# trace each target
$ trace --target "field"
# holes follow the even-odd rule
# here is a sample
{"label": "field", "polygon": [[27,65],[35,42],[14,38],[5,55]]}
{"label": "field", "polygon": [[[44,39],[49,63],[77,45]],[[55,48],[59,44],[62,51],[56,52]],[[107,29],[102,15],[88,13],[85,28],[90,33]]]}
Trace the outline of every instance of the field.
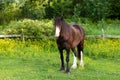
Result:
{"label": "field", "polygon": [[[120,48],[119,50],[120,44],[119,46],[120,40],[118,39],[112,39],[114,40],[109,39],[105,39],[106,41],[106,43],[102,42],[104,41],[100,39],[93,39],[85,40],[84,58],[85,68],[83,69],[80,67],[79,67],[75,70],[71,70],[70,74],[65,74],[64,72],[60,72],[59,70],[60,66],[60,61],[58,51],[54,40],[50,40],[34,41],[29,40],[25,42],[23,42],[18,39],[1,39],[0,42],[0,80],[81,80],[106,80],[119,80],[120,78],[120,57]],[[70,59],[70,66],[71,66],[73,62],[73,57],[71,52]],[[101,51],[103,47],[105,48],[103,49],[105,50]],[[97,46],[98,48],[98,49],[96,48]]]}
{"label": "field", "polygon": [[[8,38],[0,39],[0,80],[120,80],[120,39],[108,39],[104,38],[98,39],[91,39],[87,38],[85,39],[84,52],[84,61],[85,65],[84,69],[78,66],[79,67],[75,70],[71,69],[71,70],[70,74],[66,74],[63,72],[59,72],[60,64],[59,53],[54,39],[53,38],[54,33],[53,28],[53,21],[51,20],[40,20],[22,19],[24,20],[12,21],[6,25],[1,25],[0,28],[0,34],[20,34],[29,36],[33,36],[35,38],[29,38],[25,37],[25,41],[22,41],[22,38]],[[103,20],[99,21],[96,23],[94,23],[87,19],[81,19],[83,18],[79,19],[78,24],[80,24],[83,26],[86,35],[101,35],[101,31],[103,28],[105,32],[105,36],[106,34],[113,35],[120,35],[120,21],[118,20]],[[72,65],[73,61],[73,56],[71,51],[70,60],[70,66]],[[67,22],[73,24],[71,23],[75,23],[69,19],[66,19]]]}
{"label": "field", "polygon": [[[119,80],[120,78],[120,59],[100,59],[94,60],[90,58],[86,57],[84,57],[85,65],[85,69],[83,70],[80,68],[79,68],[75,70],[71,70],[70,74],[66,74],[63,72],[58,71],[60,64],[59,64],[60,62],[58,56],[58,54],[50,53],[52,54],[42,54],[40,57],[36,58],[14,58],[0,57],[0,80],[81,80],[104,80]],[[70,61],[70,65],[72,65],[72,62],[71,62]],[[71,60],[72,61],[72,58]]]}
{"label": "field", "polygon": [[[0,0],[0,80],[120,80],[120,38],[118,39],[120,35],[120,0],[64,0]],[[56,45],[54,35],[55,31],[54,22],[55,18],[62,16],[68,24],[78,24],[83,27],[86,37],[85,36],[84,53],[84,60],[85,68],[78,66],[76,70],[70,69],[70,74],[65,74],[65,72],[59,72],[60,64],[59,52]],[[70,61],[69,66],[71,66],[73,62],[73,54],[71,51],[70,57]],[[88,36],[95,36],[97,35],[101,36],[101,38],[88,38]],[[64,50],[64,57],[66,54]],[[58,19],[56,23],[59,23]],[[62,17],[60,20],[63,21]]]}

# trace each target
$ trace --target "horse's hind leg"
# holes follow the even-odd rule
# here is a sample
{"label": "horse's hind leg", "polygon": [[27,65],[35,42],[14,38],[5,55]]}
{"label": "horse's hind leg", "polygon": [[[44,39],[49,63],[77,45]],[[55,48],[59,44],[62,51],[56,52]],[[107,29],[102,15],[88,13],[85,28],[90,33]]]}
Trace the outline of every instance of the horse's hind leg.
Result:
{"label": "horse's hind leg", "polygon": [[78,58],[80,61],[80,66],[84,67],[83,58],[83,44],[79,44],[77,47],[78,51]]}
{"label": "horse's hind leg", "polygon": [[73,64],[71,68],[74,69],[78,68],[77,67],[77,58],[76,57],[77,53],[75,49],[76,48],[72,48],[74,59]]}

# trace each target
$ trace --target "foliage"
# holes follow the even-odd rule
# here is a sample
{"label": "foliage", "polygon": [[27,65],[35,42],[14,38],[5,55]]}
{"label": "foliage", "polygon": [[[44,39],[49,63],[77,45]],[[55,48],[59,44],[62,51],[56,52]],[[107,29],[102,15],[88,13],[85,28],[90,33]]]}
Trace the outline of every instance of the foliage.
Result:
{"label": "foliage", "polygon": [[[39,41],[37,40],[33,41],[31,40],[27,40],[24,44],[24,42],[17,40],[7,39],[3,40],[5,39],[1,40],[0,41],[0,55],[5,56],[18,56],[22,57],[26,56],[24,57],[29,56],[39,56],[39,53],[43,53],[41,52],[47,53],[51,53],[58,52],[58,50],[54,40],[47,40],[49,39],[44,40],[40,40]],[[120,45],[120,41],[119,39],[117,40],[103,39],[105,40],[99,39],[88,39],[84,41],[86,42],[85,43],[84,54],[91,57],[97,57],[95,58],[104,57],[109,58],[120,57],[120,48],[118,47],[120,47],[119,43]]]}
{"label": "foliage", "polygon": [[[38,41],[38,40],[33,41],[29,40],[25,42],[23,42],[18,39],[14,40],[15,39],[0,39],[0,66],[0,79],[17,80],[40,80],[62,80],[60,79],[67,80],[80,80],[78,79],[87,80],[94,80],[99,79],[110,80],[119,80],[120,70],[120,58],[119,60],[120,54],[120,48],[119,50],[120,44],[119,46],[120,40],[118,39],[111,40],[113,39],[104,40],[106,41],[104,44],[103,40],[97,40],[95,39],[87,40],[85,41],[84,58],[85,68],[83,71],[79,66],[76,70],[72,70],[71,68],[71,72],[70,75],[66,75],[62,72],[58,71],[58,70],[60,67],[60,61],[59,57],[58,50],[56,47],[55,41],[51,40],[42,40]],[[71,52],[70,59],[70,66],[72,65],[73,61],[73,56]],[[94,59],[91,57],[96,57],[96,59]]]}
{"label": "foliage", "polygon": [[[23,19],[23,20],[16,21],[12,21],[6,26],[0,26],[0,34],[22,34],[30,36],[34,36],[36,39],[40,39],[40,38],[42,39],[49,38],[54,36],[54,31],[53,20],[48,20],[46,19],[42,20],[38,21],[40,20]],[[107,19],[109,20],[102,20],[97,22],[99,23],[92,23],[92,21],[88,19],[84,18],[78,18],[78,21],[77,19],[74,20],[72,19],[73,20],[69,19],[66,19],[67,23],[73,24],[74,22],[75,24],[75,20],[76,20],[77,24],[79,24],[84,28],[86,36],[87,35],[92,35],[90,34],[97,35],[101,35],[102,33],[102,28],[104,29],[104,33],[106,34],[115,35],[120,35],[120,30],[119,32],[120,26],[119,28],[120,24],[120,21],[118,20],[113,20]]]}
{"label": "foliage", "polygon": [[107,35],[120,35],[120,30],[119,32],[120,28],[119,25],[120,27],[120,20],[115,19],[117,20],[105,19],[107,20],[103,19],[97,22],[94,22],[94,23],[90,20],[92,19],[84,18],[75,18],[73,19],[66,19],[67,22],[71,24],[76,24],[74,23],[78,24],[83,27],[86,35],[101,35],[102,33],[102,29],[104,29],[104,34]]}
{"label": "foliage", "polygon": [[54,52],[58,49],[55,48],[56,44],[55,46],[55,41],[51,40],[41,40],[37,41],[39,40],[33,40],[35,41],[28,40],[25,42],[20,41],[20,39],[12,40],[14,39],[3,39],[1,40],[0,41],[0,46],[1,44],[0,49],[0,56],[4,56],[15,57],[19,56],[20,57],[34,57],[35,56],[36,57],[40,55],[39,53],[43,52],[48,53]]}
{"label": "foliage", "polygon": [[48,20],[50,21],[46,20],[47,21],[43,20],[45,21],[32,20],[28,19],[24,19],[24,20],[15,21],[11,22],[7,27],[6,25],[6,29],[5,27],[2,33],[7,34],[22,34],[30,36],[32,36],[37,39],[41,39],[39,38],[43,39],[47,37],[51,37],[52,36],[54,31],[53,32],[53,28],[52,21]]}
{"label": "foliage", "polygon": [[109,12],[110,16],[109,17],[114,19],[118,18],[116,19],[120,19],[120,0],[110,0],[111,5],[110,6],[110,14]]}
{"label": "foliage", "polygon": [[60,16],[64,16],[66,18],[70,18],[76,21],[77,23],[78,18],[81,17],[89,18],[93,20],[93,21],[97,21],[102,19],[103,18],[109,18],[120,19],[119,14],[120,16],[120,12],[119,10],[120,6],[120,1],[118,0],[85,0],[52,0],[0,0],[0,24],[6,24],[10,22],[12,20],[16,20],[25,18],[36,19],[40,20],[44,18],[51,18]]}
{"label": "foliage", "polygon": [[79,9],[76,11],[80,11],[80,16],[87,17],[93,19],[93,21],[100,20],[103,18],[105,18],[109,16],[110,8],[109,7],[110,5],[109,0],[103,1],[105,0],[83,0],[82,3],[78,4],[80,5],[76,7]]}
{"label": "foliage", "polygon": [[0,24],[7,23],[11,21],[9,20],[14,20],[19,18],[21,13],[20,6],[20,4],[14,1],[9,2],[11,1],[6,1],[2,2],[1,0],[0,5]]}
{"label": "foliage", "polygon": [[21,7],[22,11],[22,15],[26,18],[36,19],[40,19],[44,18],[45,14],[45,4],[46,6],[48,2],[47,1],[49,0],[27,0],[24,5],[24,6]]}
{"label": "foliage", "polygon": [[120,53],[120,47],[119,49],[120,45],[120,40],[119,39],[117,40],[103,39],[105,40],[97,39],[92,39],[90,40],[91,39],[85,41],[85,52],[87,53],[84,53],[91,57],[101,57],[99,56],[104,57],[110,57],[108,58],[120,57],[120,55],[117,53]]}
{"label": "foliage", "polygon": [[[49,2],[49,5],[47,6],[47,8],[46,8],[46,14],[47,14],[47,17],[53,18],[52,17],[59,17],[60,16],[68,17],[70,14],[72,14],[72,9],[74,9],[72,8],[72,1],[71,0],[54,0]],[[52,15],[49,15],[49,13],[51,13],[51,12],[48,12],[48,11],[52,11]],[[50,8],[51,10],[49,10]],[[48,11],[47,10],[48,10]],[[52,10],[53,10],[53,11]],[[69,15],[68,14],[69,14]]]}

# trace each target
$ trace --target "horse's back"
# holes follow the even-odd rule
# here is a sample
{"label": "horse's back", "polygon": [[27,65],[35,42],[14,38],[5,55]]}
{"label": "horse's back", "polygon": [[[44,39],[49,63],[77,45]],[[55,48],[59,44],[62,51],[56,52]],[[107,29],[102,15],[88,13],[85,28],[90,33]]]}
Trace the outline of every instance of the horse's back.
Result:
{"label": "horse's back", "polygon": [[84,29],[79,25],[78,24],[74,24],[73,27],[80,30],[80,32],[84,33]]}
{"label": "horse's back", "polygon": [[81,37],[85,38],[84,37],[84,31],[83,27],[79,26],[81,25],[76,24],[72,24],[72,27],[76,29],[76,30],[80,30],[79,31],[81,35]]}
{"label": "horse's back", "polygon": [[71,25],[72,30],[73,30],[74,35],[73,38],[74,36],[73,40],[74,38],[73,42],[73,46],[76,46],[77,45],[84,40],[84,29],[80,26],[77,24],[73,24],[75,25]]}

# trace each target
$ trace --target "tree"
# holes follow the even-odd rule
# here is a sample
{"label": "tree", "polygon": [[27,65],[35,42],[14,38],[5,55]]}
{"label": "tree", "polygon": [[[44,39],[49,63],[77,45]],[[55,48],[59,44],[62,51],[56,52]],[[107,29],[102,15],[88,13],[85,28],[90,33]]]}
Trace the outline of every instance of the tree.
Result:
{"label": "tree", "polygon": [[[50,3],[49,4],[46,9],[46,16],[52,18],[52,17],[56,17],[61,16],[68,17],[72,14],[73,14],[72,10],[73,12],[72,1],[73,0],[52,0],[48,2]],[[51,15],[51,13],[52,13],[52,14]]]}
{"label": "tree", "polygon": [[45,14],[45,5],[47,5],[48,1],[49,0],[27,0],[24,5],[21,9],[22,9],[22,15],[26,18],[39,19],[40,19],[44,18]]}
{"label": "tree", "polygon": [[0,6],[0,24],[6,23],[10,21],[11,20],[13,20],[18,19],[21,13],[19,2],[18,4],[16,1],[12,0],[7,0],[3,1],[5,0],[1,1]]}
{"label": "tree", "polygon": [[110,0],[111,5],[110,6],[110,16],[108,17],[115,19],[115,18],[120,19],[120,0]]}
{"label": "tree", "polygon": [[110,5],[109,0],[104,1],[106,0],[83,0],[82,4],[79,5],[78,8],[80,12],[80,16],[85,17],[92,18],[90,19],[97,20],[101,20],[103,18],[107,18],[109,15],[110,9]]}

